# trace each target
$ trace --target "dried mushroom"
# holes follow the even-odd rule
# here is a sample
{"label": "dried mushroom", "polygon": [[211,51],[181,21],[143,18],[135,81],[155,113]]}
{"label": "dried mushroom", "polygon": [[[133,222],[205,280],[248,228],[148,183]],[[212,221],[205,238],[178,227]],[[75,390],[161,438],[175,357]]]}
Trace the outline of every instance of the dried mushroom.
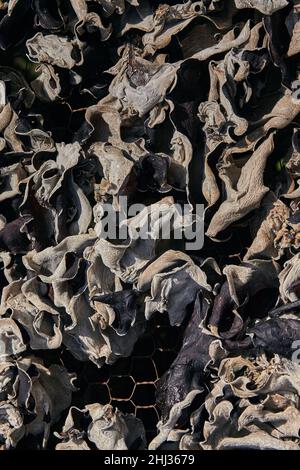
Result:
{"label": "dried mushroom", "polygon": [[103,450],[135,450],[300,449],[300,314],[300,0],[46,0],[11,0],[0,3],[0,449]]}

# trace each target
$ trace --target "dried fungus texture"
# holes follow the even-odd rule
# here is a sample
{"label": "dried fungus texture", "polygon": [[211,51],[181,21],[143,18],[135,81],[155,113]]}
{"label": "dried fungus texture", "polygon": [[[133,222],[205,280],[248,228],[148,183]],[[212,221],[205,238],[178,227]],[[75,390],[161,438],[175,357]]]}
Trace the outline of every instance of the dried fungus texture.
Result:
{"label": "dried fungus texture", "polygon": [[[115,0],[9,0],[0,4],[0,449],[113,450],[161,449],[176,450],[300,449],[300,4],[299,0]],[[126,196],[128,207],[141,209],[124,214],[122,201]],[[189,236],[193,231],[203,242],[193,245]]]}

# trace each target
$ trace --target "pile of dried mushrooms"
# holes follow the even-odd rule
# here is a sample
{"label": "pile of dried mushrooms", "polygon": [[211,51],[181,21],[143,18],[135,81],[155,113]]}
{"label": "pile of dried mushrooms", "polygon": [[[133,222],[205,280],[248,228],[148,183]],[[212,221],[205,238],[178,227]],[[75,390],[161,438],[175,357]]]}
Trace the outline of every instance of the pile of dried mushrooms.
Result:
{"label": "pile of dried mushrooms", "polygon": [[[300,20],[300,0],[176,0],[36,0],[0,0],[0,286],[0,448],[67,449],[169,449],[192,450],[244,449],[300,449]],[[131,355],[135,345],[147,329],[148,322],[159,315],[167,317],[171,328],[183,328],[182,343],[172,364],[156,383],[156,399],[161,413],[155,437],[147,438],[142,420],[103,401],[101,396],[78,406],[84,363],[97,371]],[[171,218],[176,204],[188,205],[193,213],[202,204],[204,241],[201,249],[187,249],[185,240],[161,238],[158,228]],[[103,237],[101,221],[108,203],[117,215],[120,196],[126,196],[130,204],[143,203],[146,209],[125,221],[130,230],[126,241]],[[131,231],[148,221],[149,210],[156,215],[156,223],[150,225],[148,238],[131,236]]]}

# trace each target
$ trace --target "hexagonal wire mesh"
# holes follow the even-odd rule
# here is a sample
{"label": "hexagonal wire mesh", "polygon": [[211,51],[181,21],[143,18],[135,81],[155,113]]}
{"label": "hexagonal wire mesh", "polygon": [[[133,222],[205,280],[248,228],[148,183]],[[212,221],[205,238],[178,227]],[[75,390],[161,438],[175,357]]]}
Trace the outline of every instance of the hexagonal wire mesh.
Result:
{"label": "hexagonal wire mesh", "polygon": [[170,327],[167,315],[158,314],[149,321],[145,332],[137,342],[130,357],[120,359],[113,365],[106,365],[99,369],[89,364],[85,366],[85,383],[81,384],[81,391],[77,401],[79,406],[89,403],[98,402],[102,404],[109,403],[126,413],[132,413],[142,420],[145,426],[147,439],[151,440],[156,434],[156,425],[160,416],[160,411],[156,404],[156,387],[158,379],[168,370],[181,346],[183,327]]}

